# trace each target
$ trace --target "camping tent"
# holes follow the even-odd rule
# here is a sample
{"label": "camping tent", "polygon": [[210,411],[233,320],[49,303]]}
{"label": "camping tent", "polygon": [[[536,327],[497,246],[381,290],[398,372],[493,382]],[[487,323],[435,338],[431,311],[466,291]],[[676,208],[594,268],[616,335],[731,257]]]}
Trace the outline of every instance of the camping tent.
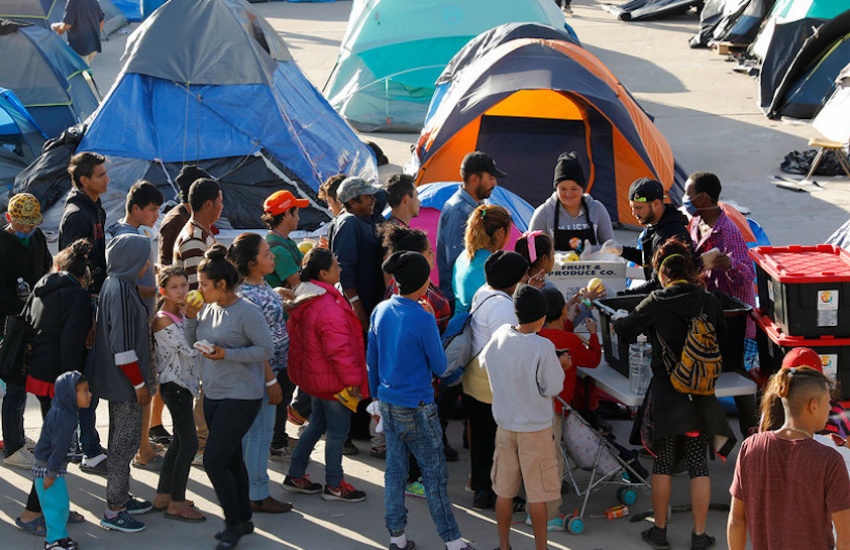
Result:
{"label": "camping tent", "polygon": [[676,168],[669,144],[624,87],[596,57],[577,45],[564,41],[516,39],[499,46],[471,64],[443,96],[432,117],[420,136],[407,171],[415,173],[418,184],[456,179],[463,155],[476,149],[488,152],[508,175],[498,183],[533,205],[540,205],[552,192],[552,174],[559,152],[576,150],[588,177],[588,191],[606,206],[614,222],[633,223],[627,196],[628,186],[639,177],[652,177],[662,182],[675,203],[681,199],[683,176]]}
{"label": "camping tent", "polygon": [[836,80],[836,85],[834,90],[825,105],[812,122],[812,126],[827,139],[846,144],[850,143],[850,62],[842,70]]}
{"label": "camping tent", "polygon": [[65,1],[59,0],[4,0],[0,6],[0,18],[8,19],[40,25],[45,28],[49,28],[50,24],[61,21],[63,16]]}
{"label": "camping tent", "polygon": [[[781,46],[771,46],[764,60],[760,76],[761,106],[769,118],[787,117],[801,119],[812,119],[833,89],[833,83],[850,58],[850,9],[831,19],[812,27],[797,29],[802,32],[795,35],[796,39],[806,35],[796,52]],[[773,42],[787,38],[784,27],[775,29]]]}
{"label": "camping tent", "polygon": [[3,67],[0,71],[0,86],[14,91],[18,98],[48,137],[58,136],[64,129],[85,119],[97,108],[99,98],[91,76],[90,68],[58,35],[40,26],[16,23],[11,21],[0,20],[0,57],[3,61]]}
{"label": "camping tent", "polygon": [[354,0],[346,32],[341,44],[337,61],[324,90],[333,107],[356,128],[362,131],[394,131],[417,132],[421,129],[434,89],[434,82],[452,57],[471,39],[480,33],[504,23],[526,21],[564,28],[564,16],[552,0],[466,0],[459,2],[444,0]]}
{"label": "camping tent", "polygon": [[633,0],[621,5],[603,4],[602,8],[613,14],[619,19],[623,21],[636,21],[656,19],[672,15],[678,15],[686,12],[692,7],[699,7],[703,4],[703,0]]}
{"label": "camping tent", "polygon": [[[424,185],[419,188],[419,197],[421,204],[419,215],[410,221],[410,227],[423,230],[428,236],[432,249],[436,250],[437,226],[442,208],[446,202],[458,188],[460,182],[442,182]],[[488,202],[506,208],[511,215],[512,220],[511,231],[505,249],[513,251],[515,242],[528,227],[534,209],[531,205],[515,194],[502,187],[495,187]],[[430,278],[435,284],[439,284],[439,274],[435,263]]]}
{"label": "camping tent", "polygon": [[747,45],[753,41],[759,30],[761,23],[774,4],[775,0],[707,0],[700,14],[700,29],[695,36],[689,40],[691,48],[706,47],[716,42],[727,42],[737,45]]}
{"label": "camping tent", "polygon": [[143,20],[141,9],[141,0],[111,0],[115,5],[124,15],[129,22],[139,22]]}
{"label": "camping tent", "polygon": [[0,88],[0,197],[4,197],[13,182],[16,175],[37,157],[46,138],[28,112],[11,90]]}
{"label": "camping tent", "polygon": [[[176,195],[171,182],[184,163],[198,163],[224,183],[225,215],[232,228],[261,228],[262,200],[274,191],[286,188],[312,202],[301,214],[302,228],[317,228],[330,217],[315,195],[319,184],[328,177],[341,172],[377,180],[377,169],[372,152],[343,121],[299,69],[278,33],[248,4],[239,0],[171,0],[148,17],[127,41],[122,72],[88,126],[78,150],[98,152],[110,158],[110,193],[120,198],[134,181],[144,178],[160,186],[168,198]],[[122,209],[118,200],[117,211],[108,215],[118,217]]]}

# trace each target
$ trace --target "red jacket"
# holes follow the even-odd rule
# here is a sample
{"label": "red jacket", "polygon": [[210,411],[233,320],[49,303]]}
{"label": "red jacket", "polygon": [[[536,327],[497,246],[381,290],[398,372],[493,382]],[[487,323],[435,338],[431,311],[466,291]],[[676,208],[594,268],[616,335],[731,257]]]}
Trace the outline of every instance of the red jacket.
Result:
{"label": "red jacket", "polygon": [[[559,395],[566,403],[571,404],[575,393],[577,373],[577,367],[596,368],[600,363],[602,354],[601,347],[596,333],[590,335],[586,346],[580,337],[574,333],[556,329],[545,328],[538,331],[539,336],[549,339],[554,345],[557,350],[569,350],[573,366],[565,372],[564,386]],[[555,400],[555,411],[560,413],[562,406],[560,402]]]}
{"label": "red jacket", "polygon": [[288,363],[288,373],[291,380],[309,395],[323,399],[334,400],[334,394],[349,386],[359,386],[364,398],[368,397],[368,387],[366,373],[365,348],[361,324],[349,303],[333,286],[313,279],[298,289],[295,309],[291,310],[287,324],[290,340]]}

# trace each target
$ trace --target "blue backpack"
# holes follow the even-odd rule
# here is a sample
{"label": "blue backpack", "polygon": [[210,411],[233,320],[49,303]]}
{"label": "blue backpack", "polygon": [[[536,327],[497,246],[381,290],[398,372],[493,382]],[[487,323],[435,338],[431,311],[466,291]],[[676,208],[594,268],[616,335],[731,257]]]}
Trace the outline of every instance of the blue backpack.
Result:
{"label": "blue backpack", "polygon": [[442,337],[442,344],[445,352],[447,364],[446,370],[440,378],[445,385],[452,386],[459,384],[464,374],[466,366],[478,355],[472,355],[472,334],[471,325],[472,315],[484,302],[497,295],[493,294],[484,299],[473,311],[456,313],[450,320]]}

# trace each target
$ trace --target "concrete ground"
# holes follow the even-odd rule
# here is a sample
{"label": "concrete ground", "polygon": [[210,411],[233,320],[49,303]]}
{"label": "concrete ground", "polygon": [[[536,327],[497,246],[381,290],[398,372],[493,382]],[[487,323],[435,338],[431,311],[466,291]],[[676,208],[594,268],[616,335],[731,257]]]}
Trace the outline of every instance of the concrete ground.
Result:
{"label": "concrete ground", "polygon": [[[689,50],[687,40],[698,28],[698,16],[693,13],[656,22],[626,23],[616,21],[593,0],[573,0],[575,15],[569,19],[586,48],[605,62],[653,116],[672,147],[677,159],[688,171],[711,170],[719,174],[724,184],[723,198],[748,207],[775,244],[818,244],[848,218],[850,191],[847,180],[825,178],[825,189],[812,193],[795,193],[775,188],[769,179],[786,153],[807,148],[806,141],[815,134],[809,126],[766,120],[755,104],[757,81],[732,72],[732,64],[709,50]],[[279,488],[286,471],[282,464],[269,463],[273,497],[292,499],[296,510],[283,516],[255,516],[256,534],[243,539],[240,549],[282,548],[312,550],[387,548],[389,538],[383,526],[382,461],[368,456],[368,442],[359,442],[361,455],[343,459],[348,480],[369,495],[362,504],[326,503],[313,494],[288,496]],[[133,535],[104,531],[95,526],[104,508],[105,480],[82,473],[72,464],[69,479],[73,508],[85,514],[87,524],[71,526],[70,533],[86,549],[213,548],[213,533],[220,528],[221,513],[203,469],[193,468],[189,486],[190,497],[210,517],[206,523],[193,525],[169,521],[160,514],[142,516],[149,530]],[[343,35],[351,3],[274,3],[254,5],[282,34],[303,71],[321,89],[335,61],[338,45]],[[453,445],[461,451],[460,461],[449,465],[449,488],[455,514],[465,536],[480,549],[494,548],[497,542],[494,514],[471,509],[472,495],[462,490],[469,470],[468,451],[461,450],[461,423],[452,422],[447,433]],[[560,531],[550,534],[550,548],[577,550],[643,548],[639,533],[649,523],[624,520],[587,519],[585,533],[577,537]],[[0,549],[39,549],[44,541],[14,528],[14,520],[21,512],[30,484],[29,472],[2,467],[0,477]],[[118,73],[126,34],[113,35],[93,62],[95,77],[104,95]],[[408,500],[410,522],[408,534],[422,550],[443,548],[433,528],[424,500]],[[384,178],[407,163],[414,134],[371,134],[368,139],[378,142],[391,162],[380,170]],[[711,462],[713,502],[727,503],[735,456],[728,463]],[[668,535],[674,548],[687,548],[691,526],[688,514],[675,514]],[[133,468],[132,491],[143,498],[152,498],[158,476]],[[587,514],[598,514],[617,503],[613,488],[606,488],[592,495]],[[534,547],[524,514],[517,514],[512,546],[518,550]],[[707,530],[719,538],[717,547],[723,549],[726,513],[711,510]],[[37,403],[30,402],[25,420],[29,437],[37,438],[40,424]],[[688,504],[687,476],[674,478],[673,505]],[[321,443],[310,471],[316,481],[323,481]],[[620,443],[627,441],[629,421],[614,421]],[[99,430],[105,441],[108,432],[106,406],[99,409]],[[563,511],[573,511],[581,500],[572,492],[566,496]],[[632,512],[649,508],[648,493],[640,493]],[[623,232],[623,240],[634,239],[634,233]]]}

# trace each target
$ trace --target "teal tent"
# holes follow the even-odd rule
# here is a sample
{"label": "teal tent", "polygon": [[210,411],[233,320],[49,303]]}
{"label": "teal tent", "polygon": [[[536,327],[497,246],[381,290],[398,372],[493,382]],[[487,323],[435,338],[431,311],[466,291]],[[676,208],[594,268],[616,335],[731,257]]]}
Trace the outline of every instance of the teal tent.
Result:
{"label": "teal tent", "polygon": [[553,0],[465,0],[461,2],[445,0],[354,0],[346,32],[341,44],[337,62],[323,91],[331,104],[352,126],[361,131],[417,132],[421,130],[437,79],[449,61],[467,42],[480,33],[505,23],[526,22],[539,23],[553,27],[565,28],[564,16]]}

